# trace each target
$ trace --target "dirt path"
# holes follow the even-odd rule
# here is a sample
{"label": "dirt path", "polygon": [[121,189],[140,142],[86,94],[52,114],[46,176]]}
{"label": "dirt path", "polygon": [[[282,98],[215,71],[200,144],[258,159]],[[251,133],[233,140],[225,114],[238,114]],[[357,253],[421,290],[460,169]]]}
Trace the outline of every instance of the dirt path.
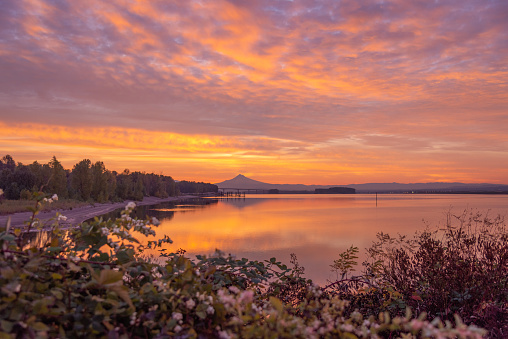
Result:
{"label": "dirt path", "polygon": [[[73,226],[91,218],[101,215],[126,206],[129,201],[117,203],[105,203],[101,204],[97,203],[82,207],[75,208],[71,210],[54,210],[40,213],[36,216],[41,220],[43,224],[51,225],[54,221],[49,219],[55,218],[57,212],[67,217],[67,221],[61,221],[60,224],[64,228]],[[32,212],[22,212],[9,215],[0,216],[0,225],[5,226],[9,217],[11,218],[11,227],[26,227],[25,222],[31,218]],[[181,196],[177,197],[160,198],[152,197],[146,197],[141,201],[135,201],[137,206],[152,205],[164,202],[178,201],[196,198],[195,196]]]}

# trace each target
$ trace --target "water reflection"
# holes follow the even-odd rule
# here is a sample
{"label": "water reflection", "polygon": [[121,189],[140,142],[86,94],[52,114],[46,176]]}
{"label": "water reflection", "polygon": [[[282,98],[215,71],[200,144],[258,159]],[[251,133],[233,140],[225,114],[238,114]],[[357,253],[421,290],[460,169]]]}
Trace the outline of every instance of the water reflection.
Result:
{"label": "water reflection", "polygon": [[43,248],[46,244],[50,243],[53,238],[53,233],[50,231],[32,231],[34,232],[22,233],[22,249],[25,250],[31,248]]}
{"label": "water reflection", "polygon": [[[363,250],[371,245],[378,232],[412,235],[416,231],[423,231],[427,225],[437,226],[445,223],[448,211],[459,214],[466,208],[476,209],[493,217],[499,214],[508,216],[508,196],[454,195],[379,195],[377,207],[374,195],[357,195],[351,196],[309,195],[249,195],[244,199],[198,199],[182,203],[165,203],[157,205],[137,207],[133,215],[139,218],[156,217],[162,222],[155,230],[157,239],[167,235],[175,242],[167,247],[168,252],[175,252],[181,248],[187,251],[186,255],[192,259],[198,254],[212,254],[216,249],[254,260],[262,260],[274,257],[289,265],[290,254],[295,252],[301,265],[306,268],[305,275],[321,285],[335,278],[329,267],[340,253],[353,245],[359,247],[361,254],[358,262],[364,261]],[[104,219],[120,217],[120,210],[104,215]],[[158,255],[158,251],[154,250],[145,254]]]}
{"label": "water reflection", "polygon": [[[350,196],[310,195],[249,195],[244,199],[232,199],[210,200],[216,203],[197,213],[180,213],[170,219],[158,218],[163,222],[156,230],[157,236],[168,235],[174,242],[168,249],[173,252],[180,248],[185,249],[191,258],[198,254],[212,254],[216,249],[250,259],[263,260],[274,256],[289,264],[290,254],[295,253],[302,265],[306,267],[306,275],[319,283],[325,283],[327,279],[335,279],[334,273],[330,272],[330,266],[340,253],[352,245],[359,247],[362,252],[371,245],[378,232],[412,235],[417,230],[421,231],[428,225],[438,225],[446,220],[446,213],[450,210],[460,213],[465,207],[476,208],[494,215],[495,213],[508,214],[508,197],[433,195],[379,195],[377,208],[374,195],[359,195]],[[366,258],[361,256],[359,262]]]}
{"label": "water reflection", "polygon": [[[210,207],[217,203],[217,201],[198,198],[194,199],[191,199],[184,202],[166,202],[154,205],[137,206],[131,214],[131,217],[141,219],[156,217],[158,219],[167,222],[173,219],[176,213],[188,213],[193,212]],[[34,247],[38,248],[42,247],[46,244],[51,242],[53,235],[51,231],[35,231],[23,234],[23,249]],[[100,216],[105,220],[119,218],[124,208],[120,208]],[[84,222],[90,222],[94,220],[94,218],[90,218]]]}
{"label": "water reflection", "polygon": [[[199,198],[187,200],[186,202],[166,202],[154,205],[137,206],[131,214],[131,217],[141,219],[155,217],[160,220],[170,220],[174,218],[175,212],[182,213],[192,212],[209,207],[217,203],[217,201]],[[120,218],[123,208],[121,208],[103,215],[101,216],[104,220]],[[87,220],[91,222],[94,218]]]}

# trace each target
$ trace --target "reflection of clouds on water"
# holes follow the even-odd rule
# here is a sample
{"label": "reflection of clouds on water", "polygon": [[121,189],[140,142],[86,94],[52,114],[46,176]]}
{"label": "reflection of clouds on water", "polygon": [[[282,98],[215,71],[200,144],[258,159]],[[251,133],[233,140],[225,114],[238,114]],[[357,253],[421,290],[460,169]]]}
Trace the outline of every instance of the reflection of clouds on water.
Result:
{"label": "reflection of clouds on water", "polygon": [[[220,203],[229,205],[241,209],[254,206],[265,203],[283,203],[287,201],[291,201],[294,203],[298,201],[305,203],[312,202],[318,204],[328,204],[329,202],[333,202],[339,206],[345,204],[350,204],[353,202],[360,200],[365,200],[365,196],[360,198],[349,195],[332,196],[328,195],[302,194],[296,194],[288,195],[284,194],[278,195],[270,195],[270,197],[263,197],[267,195],[256,195],[252,194],[245,198],[223,198],[217,199]],[[368,196],[367,200],[372,200],[372,198]]]}
{"label": "reflection of clouds on water", "polygon": [[269,199],[262,199],[264,198],[258,199],[234,198],[222,198],[219,200],[215,200],[215,201],[232,206],[236,208],[241,209],[254,206],[267,201]]}
{"label": "reflection of clouds on water", "polygon": [[36,232],[28,232],[23,234],[22,237],[23,238],[22,245],[22,250],[25,250],[33,247],[37,248],[41,248],[42,247],[53,239],[53,235],[51,231],[38,231]]}

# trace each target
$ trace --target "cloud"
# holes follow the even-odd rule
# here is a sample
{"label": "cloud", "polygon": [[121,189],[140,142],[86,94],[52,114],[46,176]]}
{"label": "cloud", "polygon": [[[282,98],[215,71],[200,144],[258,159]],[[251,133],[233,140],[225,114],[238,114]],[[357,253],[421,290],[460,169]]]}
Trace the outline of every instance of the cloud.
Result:
{"label": "cloud", "polygon": [[[165,133],[191,138],[197,135],[206,140],[256,140],[237,147],[253,150],[270,148],[273,153],[302,157],[302,163],[315,161],[306,150],[322,145],[335,145],[333,140],[358,140],[358,164],[376,146],[395,152],[393,160],[404,164],[421,152],[466,151],[506,153],[508,144],[503,129],[507,124],[508,90],[508,6],[505,1],[449,0],[436,2],[422,1],[261,1],[116,1],[21,0],[6,2],[0,15],[0,121],[9,126],[23,122],[41,125],[55,124],[61,128],[120,130],[134,130],[159,136]],[[290,140],[298,145],[289,147],[274,140]],[[367,172],[356,165],[350,167],[359,173]],[[59,143],[72,143],[63,137]]]}

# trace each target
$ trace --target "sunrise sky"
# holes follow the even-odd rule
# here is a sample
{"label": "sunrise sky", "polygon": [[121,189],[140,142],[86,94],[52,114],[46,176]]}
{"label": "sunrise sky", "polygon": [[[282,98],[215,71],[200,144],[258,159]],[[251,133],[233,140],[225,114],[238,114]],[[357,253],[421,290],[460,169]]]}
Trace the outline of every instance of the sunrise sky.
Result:
{"label": "sunrise sky", "polygon": [[0,156],[11,154],[16,161],[47,163],[54,154],[68,169],[84,158],[104,162],[108,169],[162,173],[178,179],[218,182],[242,174],[261,181],[274,183],[343,184],[398,181],[403,183],[441,181],[508,183],[508,0],[403,0],[253,1],[31,0],[2,0],[0,14]]}

